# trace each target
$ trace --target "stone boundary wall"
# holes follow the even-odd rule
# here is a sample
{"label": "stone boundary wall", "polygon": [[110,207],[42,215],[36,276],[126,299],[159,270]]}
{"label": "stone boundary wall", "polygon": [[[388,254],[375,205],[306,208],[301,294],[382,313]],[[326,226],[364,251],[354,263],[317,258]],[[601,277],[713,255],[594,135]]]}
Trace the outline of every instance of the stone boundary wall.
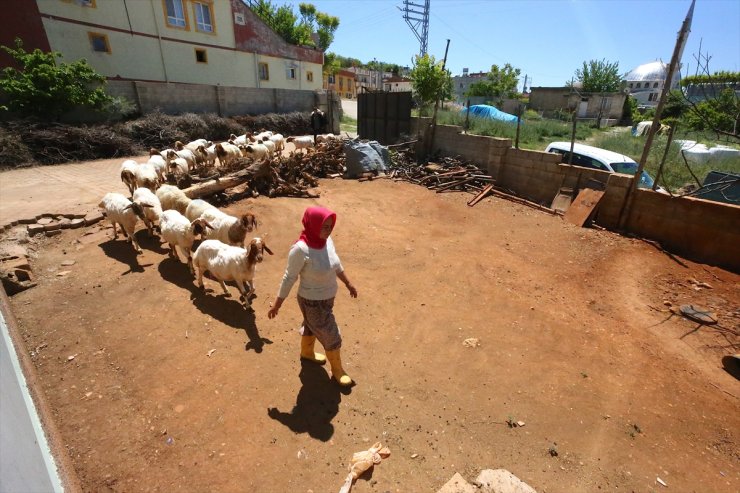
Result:
{"label": "stone boundary wall", "polygon": [[301,112],[311,112],[314,106],[319,105],[326,111],[327,95],[309,90],[299,90],[233,87],[192,84],[109,80],[107,84],[107,92],[114,97],[123,97],[133,102],[143,115],[158,109],[165,113],[213,113],[223,116],[254,114]]}
{"label": "stone boundary wall", "polygon": [[[618,230],[620,219],[633,179],[632,175],[618,174],[559,163],[561,156],[544,152],[513,148],[511,139],[462,134],[461,126],[438,125],[435,131],[435,149],[448,156],[458,157],[476,164],[494,178],[497,185],[529,200],[549,207],[561,187],[571,188],[576,192],[585,187],[602,188],[606,191],[597,212],[596,222],[607,229]],[[694,260],[723,267],[740,273],[740,206],[687,197],[679,198],[656,192],[638,189],[633,201],[632,210],[626,224],[626,232],[657,241],[667,249]],[[412,133],[430,139],[429,118],[412,118]]]}

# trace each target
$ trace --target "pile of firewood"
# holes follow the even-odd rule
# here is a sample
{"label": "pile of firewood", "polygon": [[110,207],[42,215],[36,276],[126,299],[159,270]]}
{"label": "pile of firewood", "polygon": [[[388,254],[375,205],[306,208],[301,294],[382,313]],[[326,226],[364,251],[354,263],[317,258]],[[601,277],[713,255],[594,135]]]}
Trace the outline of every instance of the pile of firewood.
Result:
{"label": "pile of firewood", "polygon": [[[229,166],[201,168],[189,179],[197,183],[183,190],[191,198],[200,198],[217,195],[215,202],[226,202],[246,197],[255,197],[261,195],[272,197],[283,196],[309,198],[319,197],[319,192],[310,189],[317,187],[319,178],[342,176],[344,171],[345,159],[342,140],[322,142],[315,148],[309,150],[293,152],[286,156],[278,156],[257,162],[244,158],[234,160]],[[182,187],[189,184],[180,182],[178,186]]]}

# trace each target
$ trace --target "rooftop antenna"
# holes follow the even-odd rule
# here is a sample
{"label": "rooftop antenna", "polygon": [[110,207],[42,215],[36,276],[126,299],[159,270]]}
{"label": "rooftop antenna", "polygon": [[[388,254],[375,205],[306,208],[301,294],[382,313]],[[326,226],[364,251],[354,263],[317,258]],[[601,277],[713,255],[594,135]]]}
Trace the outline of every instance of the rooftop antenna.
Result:
{"label": "rooftop antenna", "polygon": [[[420,57],[427,54],[429,23],[430,0],[424,0],[423,5],[419,3],[415,3],[408,0],[403,0],[403,7],[398,7],[403,13],[404,19],[420,42]],[[416,9],[423,9],[421,10],[414,10]]]}

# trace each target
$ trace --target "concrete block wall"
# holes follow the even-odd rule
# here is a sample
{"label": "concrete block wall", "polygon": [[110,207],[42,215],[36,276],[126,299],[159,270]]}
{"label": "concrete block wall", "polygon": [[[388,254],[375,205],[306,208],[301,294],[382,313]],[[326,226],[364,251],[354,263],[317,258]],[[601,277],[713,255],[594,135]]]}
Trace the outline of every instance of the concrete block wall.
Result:
{"label": "concrete block wall", "polygon": [[129,81],[109,81],[107,92],[111,95],[128,99],[136,105],[141,113],[149,113],[158,109],[164,113],[175,114],[190,112],[199,113],[214,113],[223,116],[254,114],[301,112],[310,112],[320,99],[315,91],[304,90],[249,88],[207,85]]}
{"label": "concrete block wall", "polygon": [[[605,192],[596,215],[596,223],[612,230],[617,230],[626,199],[634,178],[630,175],[616,174],[559,163],[560,155],[511,148],[511,140],[462,134],[459,127],[439,125],[436,130],[435,145],[444,155],[461,157],[487,170],[496,180],[496,184],[534,202],[549,206],[561,187],[571,187],[576,193],[594,181],[602,184]],[[740,273],[740,206],[725,204],[692,198],[676,198],[648,190],[637,189],[625,231],[659,242],[667,249],[697,261],[717,265]],[[421,124],[423,137],[428,138],[428,119],[412,119],[412,130],[417,136],[417,125]]]}
{"label": "concrete block wall", "polygon": [[740,206],[709,201],[690,197],[674,198],[664,194],[638,189],[634,198],[632,210],[626,225],[627,230],[645,238],[659,241],[664,248],[693,259],[727,268],[735,272],[740,272]]}

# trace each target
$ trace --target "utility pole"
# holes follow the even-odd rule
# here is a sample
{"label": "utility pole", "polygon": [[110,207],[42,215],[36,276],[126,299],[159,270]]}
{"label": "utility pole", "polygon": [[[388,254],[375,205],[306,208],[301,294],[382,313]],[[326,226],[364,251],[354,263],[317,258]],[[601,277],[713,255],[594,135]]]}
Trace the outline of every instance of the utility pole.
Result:
{"label": "utility pole", "polygon": [[[427,55],[430,4],[430,0],[424,0],[424,4],[414,3],[408,0],[403,0],[403,8],[398,7],[403,13],[403,17],[420,43],[420,56]],[[423,10],[414,10],[416,8]]]}
{"label": "utility pole", "polygon": [[619,228],[624,229],[628,222],[631,213],[633,200],[645,166],[654,137],[658,129],[663,106],[668,98],[668,94],[670,90],[675,72],[680,62],[680,59],[691,28],[695,3],[695,0],[693,0],[678,34],[676,42],[666,77],[666,81],[663,86],[658,104],[655,111],[655,115],[648,133],[639,164],[635,173],[632,185],[628,191],[624,206],[620,214],[619,223]]}

